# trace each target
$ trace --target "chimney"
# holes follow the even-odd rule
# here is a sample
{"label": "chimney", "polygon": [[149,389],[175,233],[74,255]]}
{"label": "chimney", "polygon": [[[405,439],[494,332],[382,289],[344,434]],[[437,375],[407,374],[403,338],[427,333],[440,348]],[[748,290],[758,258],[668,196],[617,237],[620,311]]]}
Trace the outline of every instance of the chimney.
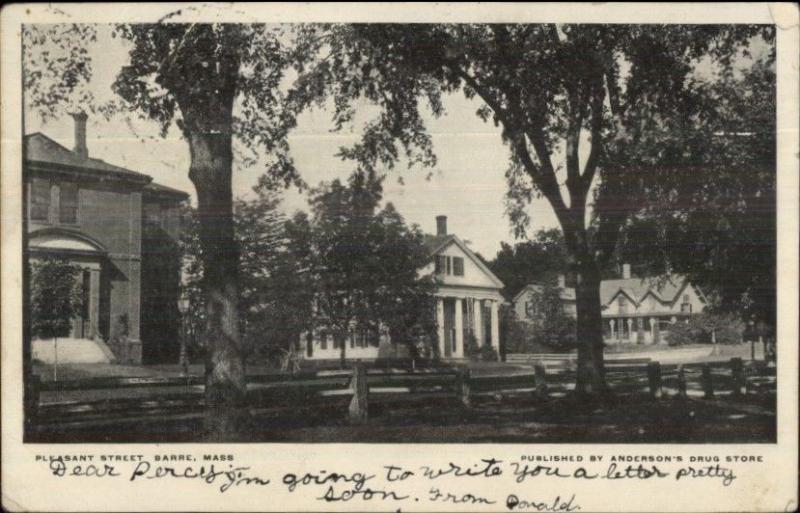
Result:
{"label": "chimney", "polygon": [[437,236],[447,235],[447,217],[443,215],[438,215],[440,216],[436,216],[437,232]]}
{"label": "chimney", "polygon": [[81,157],[86,158],[88,157],[88,151],[86,143],[86,124],[88,116],[84,111],[80,111],[71,114],[74,120],[74,146],[73,151]]}
{"label": "chimney", "polygon": [[625,279],[630,279],[631,277],[630,264],[626,263],[625,262],[622,266],[622,278]]}
{"label": "chimney", "polygon": [[557,279],[558,287],[562,289],[566,288],[565,274],[558,274]]}

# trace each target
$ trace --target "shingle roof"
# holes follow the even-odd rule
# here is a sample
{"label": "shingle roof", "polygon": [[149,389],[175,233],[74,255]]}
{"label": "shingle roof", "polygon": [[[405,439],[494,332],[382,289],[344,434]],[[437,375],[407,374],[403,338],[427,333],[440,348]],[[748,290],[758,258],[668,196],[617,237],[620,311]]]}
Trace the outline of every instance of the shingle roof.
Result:
{"label": "shingle roof", "polygon": [[[648,293],[652,293],[658,299],[667,303],[673,302],[684,286],[686,278],[680,275],[673,274],[663,278],[652,277],[602,280],[600,286],[600,294],[601,304],[605,305],[612,301],[620,290],[636,303],[641,302]],[[576,301],[575,288],[567,287],[561,289],[560,299],[567,301]],[[536,284],[529,284],[514,298],[514,302],[527,290],[540,291],[543,286]]]}
{"label": "shingle roof", "polygon": [[142,183],[148,183],[152,180],[150,176],[108,163],[102,160],[88,157],[84,157],[68,149],[41,133],[38,132],[24,136],[26,155],[26,160],[30,162],[78,168],[101,174],[112,175],[116,177],[123,178]]}

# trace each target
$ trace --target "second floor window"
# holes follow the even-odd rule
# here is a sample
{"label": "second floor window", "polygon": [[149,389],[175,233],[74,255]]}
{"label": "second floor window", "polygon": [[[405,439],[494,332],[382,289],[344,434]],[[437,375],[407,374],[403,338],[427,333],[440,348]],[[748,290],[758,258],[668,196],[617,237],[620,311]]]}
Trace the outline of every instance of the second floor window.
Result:
{"label": "second floor window", "polygon": [[60,185],[59,208],[59,222],[72,224],[77,223],[78,199],[78,188],[77,184],[71,183],[63,183]]}
{"label": "second floor window", "polygon": [[621,295],[618,299],[618,309],[620,313],[626,313],[627,311],[627,303],[626,299],[622,296]]}
{"label": "second floor window", "polygon": [[51,201],[51,186],[49,180],[35,178],[31,180],[30,195],[30,219],[38,221],[49,221],[49,213]]}
{"label": "second floor window", "polygon": [[435,274],[442,274],[460,276],[464,276],[464,259],[461,257],[453,257],[442,255],[435,255]]}
{"label": "second floor window", "polygon": [[464,262],[463,258],[459,257],[453,257],[453,274],[456,276],[464,276]]}
{"label": "second floor window", "polygon": [[688,294],[683,296],[683,301],[681,305],[681,313],[686,314],[691,314],[692,312],[692,305],[689,298]]}

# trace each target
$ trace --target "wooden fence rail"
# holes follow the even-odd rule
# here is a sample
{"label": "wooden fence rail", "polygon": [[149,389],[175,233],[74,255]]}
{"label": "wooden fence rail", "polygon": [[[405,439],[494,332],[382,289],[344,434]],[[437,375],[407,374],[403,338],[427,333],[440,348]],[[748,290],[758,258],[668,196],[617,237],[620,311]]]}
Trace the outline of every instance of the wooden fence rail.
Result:
{"label": "wooden fence rail", "polygon": [[[347,415],[354,424],[368,420],[371,401],[381,402],[390,397],[419,399],[434,396],[456,399],[464,409],[473,407],[477,398],[484,395],[526,394],[538,400],[545,400],[554,395],[567,393],[574,382],[574,372],[562,367],[549,368],[542,362],[535,363],[532,369],[494,374],[473,373],[468,367],[429,369],[368,369],[359,361],[352,369],[253,376],[248,377],[248,394],[252,409],[261,411],[296,408],[300,405],[324,404],[336,395],[348,400]],[[45,401],[37,401],[34,425],[62,428],[156,418],[202,415],[204,405],[202,377],[94,378],[62,382],[33,383],[33,389],[52,397]],[[612,389],[618,393],[646,393],[655,400],[668,395],[683,398],[696,393],[712,400],[716,394],[727,394],[735,398],[765,390],[774,390],[774,369],[761,364],[744,364],[741,359],[735,358],[728,361],[663,366],[658,362],[627,363],[608,366],[607,378]],[[100,394],[96,399],[85,399],[94,392]],[[159,393],[142,397],[149,389]]]}

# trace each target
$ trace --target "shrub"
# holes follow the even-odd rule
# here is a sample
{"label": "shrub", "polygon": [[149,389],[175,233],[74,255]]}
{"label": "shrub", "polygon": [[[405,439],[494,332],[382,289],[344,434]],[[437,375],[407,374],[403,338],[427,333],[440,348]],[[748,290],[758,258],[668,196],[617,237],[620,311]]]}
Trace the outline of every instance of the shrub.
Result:
{"label": "shrub", "polygon": [[688,320],[680,320],[670,326],[666,339],[670,346],[677,346],[689,344],[712,344],[712,332],[717,344],[737,344],[742,342],[745,325],[738,317],[728,314],[703,313],[698,315],[691,316]]}
{"label": "shrub", "polygon": [[466,356],[472,361],[499,361],[499,356],[495,348],[490,345],[486,344],[479,346],[473,333],[468,333],[465,337],[464,343],[465,341]]}

